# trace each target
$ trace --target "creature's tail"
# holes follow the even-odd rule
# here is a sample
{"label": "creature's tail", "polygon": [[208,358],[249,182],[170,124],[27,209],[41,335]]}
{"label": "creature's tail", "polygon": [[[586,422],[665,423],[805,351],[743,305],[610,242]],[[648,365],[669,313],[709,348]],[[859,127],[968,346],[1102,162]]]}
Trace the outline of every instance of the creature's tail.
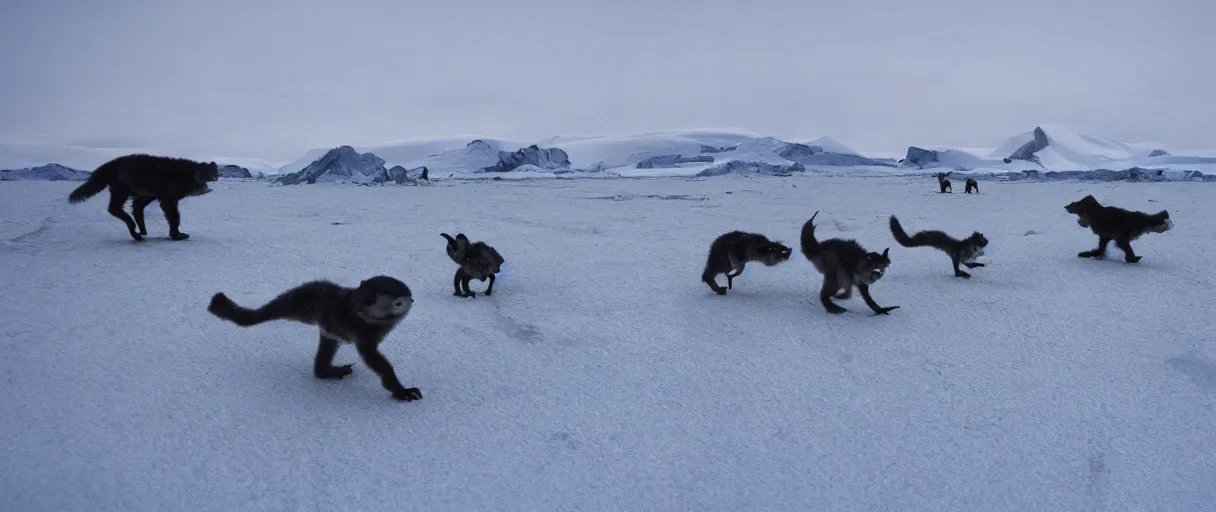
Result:
{"label": "creature's tail", "polygon": [[440,233],[448,242],[446,249],[447,255],[457,264],[462,266],[465,262],[465,252],[469,242],[466,236],[459,232],[455,238],[445,233]]}
{"label": "creature's tail", "polygon": [[223,293],[217,293],[212,298],[208,308],[209,312],[222,319],[230,321],[243,327],[248,327],[272,320],[292,317],[291,312],[290,302],[282,297],[278,297],[265,305],[257,309],[251,309],[243,307],[235,303]]}
{"label": "creature's tail", "polygon": [[890,229],[896,241],[903,246],[908,247],[915,247],[925,245],[923,241],[919,241],[908,235],[902,227],[896,216],[892,215],[889,220]]}
{"label": "creature's tail", "polygon": [[928,246],[947,251],[953,239],[941,231],[921,231],[909,237],[896,217],[892,215],[889,222],[891,231],[896,241],[901,245],[905,247],[915,247]]}
{"label": "creature's tail", "polygon": [[807,222],[802,226],[800,245],[801,251],[808,260],[812,260],[820,255],[821,250],[819,242],[816,239],[814,231],[815,227],[813,221],[818,213],[818,209]]}
{"label": "creature's tail", "polygon": [[1173,225],[1172,220],[1170,219],[1168,211],[1164,210],[1152,216],[1157,223],[1149,227],[1149,231],[1159,233],[1163,233],[1172,229]]}
{"label": "creature's tail", "polygon": [[69,203],[75,203],[82,202],[106,189],[117,164],[112,161],[104,164],[91,173],[87,180],[69,195]]}

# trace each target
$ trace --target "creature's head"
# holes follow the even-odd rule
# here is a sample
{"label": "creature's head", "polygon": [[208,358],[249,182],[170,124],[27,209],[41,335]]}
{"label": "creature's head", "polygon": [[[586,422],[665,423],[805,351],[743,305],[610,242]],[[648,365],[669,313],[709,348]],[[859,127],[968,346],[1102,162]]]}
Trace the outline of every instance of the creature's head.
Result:
{"label": "creature's head", "polygon": [[871,284],[882,278],[891,261],[888,256],[889,252],[889,248],[885,248],[881,253],[873,252],[867,253],[855,271],[855,279],[860,282],[866,284]]}
{"label": "creature's head", "polygon": [[756,249],[761,258],[760,261],[767,266],[774,266],[789,259],[792,253],[792,249],[779,241],[765,241],[759,245]]}
{"label": "creature's head", "polygon": [[412,293],[408,286],[396,279],[391,277],[380,275],[362,281],[357,289],[352,293],[352,304],[358,317],[370,323],[390,323],[398,321],[408,315],[413,303]]}
{"label": "creature's head", "polygon": [[1073,202],[1065,206],[1065,210],[1069,213],[1079,215],[1084,215],[1089,211],[1101,206],[1094,196],[1088,195],[1081,199]]}
{"label": "creature's head", "polygon": [[1069,213],[1078,215],[1077,223],[1082,227],[1090,227],[1089,217],[1088,219],[1089,212],[1101,207],[1100,203],[1092,195],[1088,195],[1083,198],[1073,202],[1065,206],[1065,210]]}
{"label": "creature's head", "polygon": [[984,248],[988,245],[989,241],[981,232],[974,232],[968,237],[967,241],[975,247],[975,256],[984,255]]}
{"label": "creature's head", "polygon": [[213,161],[210,162],[198,164],[195,171],[195,181],[201,184],[208,182],[218,181],[219,177],[219,169],[217,163]]}

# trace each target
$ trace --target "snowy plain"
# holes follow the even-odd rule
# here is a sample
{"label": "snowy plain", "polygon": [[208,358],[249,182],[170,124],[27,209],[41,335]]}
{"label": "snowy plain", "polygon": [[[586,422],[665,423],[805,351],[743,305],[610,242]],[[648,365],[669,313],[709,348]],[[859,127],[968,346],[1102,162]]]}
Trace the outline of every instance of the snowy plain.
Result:
{"label": "snowy plain", "polygon": [[[1208,185],[1188,183],[983,183],[982,195],[938,194],[933,178],[723,177],[708,179],[650,179],[441,182],[432,187],[270,186],[263,182],[220,181],[213,193],[182,202],[184,242],[171,242],[158,206],[148,207],[149,241],[137,245],[105,210],[105,194],[77,206],[65,201],[75,182],[0,182],[0,289],[5,290],[0,326],[0,511],[306,510],[918,510],[953,511],[1210,510],[1216,500],[1216,327],[1210,254],[1216,249],[1216,217]],[[312,378],[316,329],[287,321],[242,329],[205,312],[210,295],[221,290],[241,304],[256,305],[303,281],[326,278],[349,286],[375,274],[390,274],[411,285],[417,301],[412,313],[381,347],[405,385],[421,388],[422,401],[395,403],[349,346],[340,350],[336,364],[355,363],[355,374],[336,383]],[[891,246],[892,267],[872,291],[879,304],[902,306],[889,316],[872,317],[856,293],[844,315],[827,315],[815,298],[821,278],[797,251],[798,228],[817,209],[820,237],[854,237],[872,251]],[[1135,241],[1139,263],[1077,258],[1097,242],[1062,206],[1091,192],[1103,203],[1147,211],[1170,210],[1175,230]],[[698,281],[711,239],[733,228],[761,232],[795,247],[794,259],[775,268],[751,264],[724,298]],[[454,298],[441,232],[462,232],[496,246],[508,263],[492,297]],[[942,229],[958,237],[982,230],[992,242],[970,281],[954,277],[943,253],[896,246],[886,225],[893,213],[911,230]]]}

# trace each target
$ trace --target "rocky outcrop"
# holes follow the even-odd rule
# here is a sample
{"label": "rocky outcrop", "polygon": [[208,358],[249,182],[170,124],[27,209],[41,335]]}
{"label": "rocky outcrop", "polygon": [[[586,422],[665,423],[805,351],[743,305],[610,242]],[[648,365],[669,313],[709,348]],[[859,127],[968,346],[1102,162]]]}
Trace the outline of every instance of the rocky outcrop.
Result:
{"label": "rocky outcrop", "polygon": [[352,183],[363,184],[380,183],[388,180],[388,173],[384,166],[385,161],[371,153],[359,153],[350,146],[345,145],[329,151],[300,171],[280,176],[275,181],[285,185],[323,183]]}
{"label": "rocky outcrop", "polygon": [[733,151],[738,147],[737,145],[733,146],[716,147],[702,144],[700,146],[700,154],[710,154],[726,152]]}
{"label": "rocky outcrop", "polygon": [[1033,131],[1033,139],[1027,142],[1008,156],[1009,159],[1030,161],[1038,163],[1039,159],[1035,156],[1035,153],[1044,149],[1050,144],[1047,135],[1041,127],[1036,127]]}
{"label": "rocky outcrop", "polygon": [[759,162],[753,162],[734,160],[706,169],[696,174],[697,177],[704,177],[719,176],[729,174],[741,174],[750,173],[777,176],[789,176],[795,173],[805,172],[805,167],[799,163],[783,164],[774,164]]}
{"label": "rocky outcrop", "polygon": [[0,170],[0,180],[32,180],[55,181],[82,181],[87,180],[92,173],[75,169],[55,163],[41,166],[12,170]]}
{"label": "rocky outcrop", "polygon": [[938,163],[938,151],[925,149],[914,146],[910,146],[903,161],[904,165],[914,165],[921,168]]}
{"label": "rocky outcrop", "polygon": [[[570,166],[569,158],[566,152],[559,148],[540,148],[536,145],[532,145],[513,152],[499,151],[497,164],[484,168],[483,172],[509,172],[524,166],[533,166],[538,169],[554,171],[559,170],[569,170]],[[473,140],[470,145],[482,142]]]}
{"label": "rocky outcrop", "polygon": [[386,182],[390,182],[405,185],[417,185],[425,182],[429,182],[429,169],[425,166],[412,169],[407,169],[401,166],[394,166],[386,171]]}
{"label": "rocky outcrop", "polygon": [[247,179],[254,177],[248,169],[235,165],[230,164],[219,167],[219,176],[222,178],[240,178]]}
{"label": "rocky outcrop", "polygon": [[710,156],[697,156],[687,157],[680,155],[663,155],[648,158],[636,164],[636,169],[669,168],[676,167],[681,164],[706,163],[714,163],[714,157]]}

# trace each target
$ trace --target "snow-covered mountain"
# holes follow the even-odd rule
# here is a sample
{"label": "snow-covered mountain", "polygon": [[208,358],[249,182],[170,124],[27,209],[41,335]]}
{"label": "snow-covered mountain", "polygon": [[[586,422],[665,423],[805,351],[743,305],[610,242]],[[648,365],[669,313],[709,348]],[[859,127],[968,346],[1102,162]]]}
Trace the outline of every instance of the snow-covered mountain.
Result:
{"label": "snow-covered mountain", "polygon": [[[989,149],[955,148],[920,144],[908,147],[902,159],[868,157],[828,135],[806,140],[783,140],[737,129],[692,129],[609,135],[561,135],[529,142],[474,135],[414,138],[312,150],[293,162],[275,166],[255,159],[207,158],[218,163],[246,168],[254,175],[276,175],[279,183],[349,182],[358,183],[400,182],[393,177],[406,170],[414,177],[427,167],[432,179],[506,179],[565,176],[598,177],[702,176],[729,173],[787,174],[809,172],[843,175],[926,174],[946,169],[989,175],[993,173],[1052,172],[1141,169],[1216,173],[1216,154],[1182,150],[1154,142],[1127,143],[1088,129],[1060,123],[1046,123],[1007,139]],[[87,170],[115,156],[144,150],[44,147],[0,144],[0,162],[32,162],[19,167],[33,167],[52,160],[74,168],[73,162],[88,161]],[[49,159],[61,153],[73,160]],[[400,168],[394,176],[388,172]]]}
{"label": "snow-covered mountain", "polygon": [[998,145],[988,157],[1036,164],[1044,170],[1063,171],[1106,169],[1126,169],[1139,166],[1158,167],[1175,167],[1216,166],[1216,159],[1211,156],[1174,154],[1157,143],[1127,143],[1093,130],[1064,123],[1046,123],[1010,138]]}
{"label": "snow-covered mountain", "polygon": [[0,180],[32,180],[55,181],[84,181],[90,176],[90,172],[78,170],[55,163],[45,165],[12,170],[0,170]]}
{"label": "snow-covered mountain", "polygon": [[74,169],[90,172],[106,162],[123,155],[143,153],[190,158],[202,162],[216,161],[220,166],[233,165],[249,170],[251,174],[264,173],[278,173],[282,163],[252,158],[239,158],[208,155],[187,155],[171,154],[146,148],[101,148],[73,146],[6,143],[0,143],[0,169],[15,169],[32,168],[55,163]]}

